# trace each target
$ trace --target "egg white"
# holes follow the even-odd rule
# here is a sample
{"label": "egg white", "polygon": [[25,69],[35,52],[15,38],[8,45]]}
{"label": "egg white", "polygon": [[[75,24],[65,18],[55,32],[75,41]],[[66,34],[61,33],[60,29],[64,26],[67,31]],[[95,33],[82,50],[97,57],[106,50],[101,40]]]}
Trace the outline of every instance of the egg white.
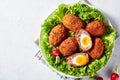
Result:
{"label": "egg white", "polygon": [[[81,34],[80,38],[80,42],[82,46],[86,48],[87,47],[91,45],[92,43],[91,39],[89,38],[91,37],[85,34]],[[88,37],[90,40],[89,44],[87,46],[82,43],[82,39],[85,37]]]}
{"label": "egg white", "polygon": [[79,57],[83,56],[84,55],[79,55],[75,57],[74,56],[73,63],[74,64],[78,65],[76,66],[81,66],[81,64],[76,63],[76,58]]}

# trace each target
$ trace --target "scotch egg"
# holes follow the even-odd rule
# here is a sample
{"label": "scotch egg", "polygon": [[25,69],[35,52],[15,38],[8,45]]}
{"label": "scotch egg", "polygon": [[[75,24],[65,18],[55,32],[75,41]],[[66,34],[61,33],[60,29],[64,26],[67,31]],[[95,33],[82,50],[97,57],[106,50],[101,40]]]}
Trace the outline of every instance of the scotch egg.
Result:
{"label": "scotch egg", "polygon": [[80,48],[84,51],[87,51],[91,49],[92,45],[92,40],[89,33],[83,29],[79,29],[81,30],[77,33],[75,34],[77,35],[75,35]]}
{"label": "scotch egg", "polygon": [[82,66],[86,65],[89,61],[89,57],[87,53],[76,53],[72,55],[68,57],[67,56],[67,61],[70,65],[75,66]]}

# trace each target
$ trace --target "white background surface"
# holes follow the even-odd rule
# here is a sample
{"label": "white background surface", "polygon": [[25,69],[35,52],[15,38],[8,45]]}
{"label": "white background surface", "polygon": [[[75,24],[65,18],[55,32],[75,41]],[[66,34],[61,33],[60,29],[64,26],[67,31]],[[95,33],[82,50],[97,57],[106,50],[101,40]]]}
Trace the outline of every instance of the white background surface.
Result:
{"label": "white background surface", "polygon": [[[77,2],[80,0],[0,0],[0,80],[60,80],[59,77],[48,68],[40,61],[36,58],[34,56],[35,54],[39,49],[34,43],[35,40],[39,37],[40,25],[47,16],[53,11],[57,8],[58,4],[63,3],[68,3],[66,4]],[[120,0],[90,0],[91,3],[102,10],[103,10],[117,30],[119,31],[120,29]],[[120,49],[119,51],[120,46],[119,45],[115,45],[115,48],[112,56],[112,60],[110,60],[108,66],[107,64],[106,68],[103,68],[102,72],[99,73],[100,76],[104,77],[105,80],[108,80],[108,76],[109,76],[112,69],[113,69],[114,65],[118,64],[120,70]],[[117,39],[115,43],[120,44],[120,39]]]}

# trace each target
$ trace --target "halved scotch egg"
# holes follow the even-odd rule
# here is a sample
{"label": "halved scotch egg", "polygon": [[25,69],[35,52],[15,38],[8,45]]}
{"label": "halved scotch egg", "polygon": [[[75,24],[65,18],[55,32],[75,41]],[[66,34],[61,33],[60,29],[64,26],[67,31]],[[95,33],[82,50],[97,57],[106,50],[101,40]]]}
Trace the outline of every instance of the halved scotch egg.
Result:
{"label": "halved scotch egg", "polygon": [[90,49],[92,46],[92,40],[88,32],[83,29],[79,29],[81,30],[75,34],[77,35],[75,35],[80,48],[84,51],[86,51],[90,50]]}
{"label": "halved scotch egg", "polygon": [[89,57],[87,53],[76,53],[72,55],[68,57],[67,56],[67,61],[70,65],[75,66],[82,66],[86,65],[89,61]]}

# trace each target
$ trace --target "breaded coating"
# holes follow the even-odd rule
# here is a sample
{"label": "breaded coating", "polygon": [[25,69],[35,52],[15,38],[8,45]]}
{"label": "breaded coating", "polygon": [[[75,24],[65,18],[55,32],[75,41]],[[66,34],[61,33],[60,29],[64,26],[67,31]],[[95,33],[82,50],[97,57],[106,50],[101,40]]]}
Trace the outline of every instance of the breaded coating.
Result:
{"label": "breaded coating", "polygon": [[94,39],[94,43],[93,47],[88,53],[93,59],[97,59],[101,57],[103,53],[104,49],[104,44],[102,40],[103,39],[97,38]]}
{"label": "breaded coating", "polygon": [[60,24],[56,26],[51,30],[51,31],[49,35],[49,42],[52,46],[56,46],[60,44],[67,36],[67,29],[63,26],[65,25]]}
{"label": "breaded coating", "polygon": [[94,20],[96,21],[93,21],[87,24],[86,28],[86,32],[87,30],[89,32],[91,36],[99,36],[103,34],[105,30],[105,26],[103,22],[98,20]]}
{"label": "breaded coating", "polygon": [[78,45],[77,41],[75,37],[69,37],[66,39],[60,44],[59,49],[62,55],[64,56],[68,56],[72,54],[74,52],[75,52],[78,47]]}
{"label": "breaded coating", "polygon": [[68,14],[64,16],[63,19],[63,23],[65,26],[65,27],[74,32],[78,32],[80,29],[85,27],[85,23],[78,17],[73,14]]}

